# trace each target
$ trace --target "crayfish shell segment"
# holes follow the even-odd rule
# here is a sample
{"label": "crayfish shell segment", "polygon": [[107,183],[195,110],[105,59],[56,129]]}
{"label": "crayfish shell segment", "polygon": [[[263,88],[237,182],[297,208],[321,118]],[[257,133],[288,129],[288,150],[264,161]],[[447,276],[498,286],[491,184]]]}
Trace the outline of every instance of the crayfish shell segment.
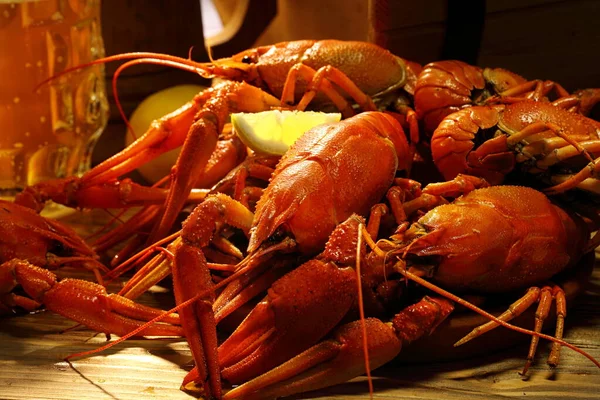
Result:
{"label": "crayfish shell segment", "polygon": [[472,290],[480,292],[503,292],[527,287],[546,280],[572,265],[580,258],[588,233],[579,223],[549,201],[545,195],[531,188],[514,186],[497,186],[476,190],[458,199],[453,203],[436,207],[419,219],[419,223],[428,228],[431,232],[419,238],[409,248],[410,253],[419,256],[438,256],[439,262],[434,278],[437,283],[451,290]]}
{"label": "crayfish shell segment", "polygon": [[472,96],[474,91],[485,89],[485,83],[481,69],[459,61],[449,60],[427,64],[419,75],[417,80],[414,98],[415,110],[422,121],[426,132],[431,133],[447,115],[473,104]]}
{"label": "crayfish shell segment", "polygon": [[499,127],[503,130],[509,133],[516,133],[522,130],[532,123],[540,121],[557,124],[567,135],[572,136],[587,135],[590,141],[591,140],[600,138],[600,130],[596,123],[580,114],[569,112],[554,106],[550,103],[531,101],[522,101],[506,106],[501,114],[499,122]]}
{"label": "crayfish shell segment", "polygon": [[270,183],[257,204],[254,225],[252,229],[248,251],[253,252],[280,227],[293,235],[301,251],[307,254],[315,254],[321,250],[335,227],[354,213],[366,215],[372,205],[379,201],[392,183],[398,164],[398,157],[392,141],[381,132],[366,118],[376,118],[372,114],[376,114],[399,125],[393,118],[381,113],[363,113],[339,123],[322,125],[304,133],[282,158],[273,175]]}
{"label": "crayfish shell segment", "polygon": [[346,74],[352,81],[356,83],[364,93],[370,96],[379,96],[404,86],[407,78],[407,71],[404,61],[390,52],[374,44],[365,42],[330,40],[318,41],[307,50],[300,61],[316,70],[323,66],[330,65],[334,66]]}
{"label": "crayfish shell segment", "polygon": [[[492,163],[486,164],[486,160],[471,156],[475,147],[476,138],[483,135],[483,131],[490,129],[497,125],[499,120],[499,114],[496,108],[481,106],[477,106],[464,109],[450,115],[443,120],[433,134],[431,141],[431,150],[434,163],[446,180],[451,180],[461,173],[472,174],[478,176],[483,176],[487,179],[492,178],[491,182],[498,184],[502,181],[503,175],[497,178]],[[488,154],[484,152],[484,156]],[[472,171],[475,167],[476,171]]]}

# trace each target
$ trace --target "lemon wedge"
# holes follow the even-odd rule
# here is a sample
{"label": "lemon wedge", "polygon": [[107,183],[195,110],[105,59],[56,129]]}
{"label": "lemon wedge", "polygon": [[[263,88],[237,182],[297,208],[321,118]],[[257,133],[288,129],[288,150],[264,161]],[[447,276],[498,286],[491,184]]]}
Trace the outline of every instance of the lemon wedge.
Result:
{"label": "lemon wedge", "polygon": [[302,134],[316,126],[328,123],[341,121],[341,113],[327,113],[308,111],[271,110],[257,113],[235,113],[230,116],[233,127],[243,143],[258,153],[272,155],[283,155],[288,149]]}

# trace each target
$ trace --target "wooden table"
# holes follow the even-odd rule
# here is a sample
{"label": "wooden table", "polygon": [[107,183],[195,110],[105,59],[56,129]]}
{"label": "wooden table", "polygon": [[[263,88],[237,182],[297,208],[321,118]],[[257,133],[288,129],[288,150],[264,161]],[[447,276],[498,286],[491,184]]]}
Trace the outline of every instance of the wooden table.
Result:
{"label": "wooden table", "polygon": [[[33,315],[24,315],[0,320],[0,399],[191,399],[179,389],[180,382],[191,367],[191,356],[186,341],[179,339],[129,340],[93,357],[76,360],[70,365],[62,360],[66,355],[98,347],[106,341],[104,335],[81,329],[63,333],[59,332],[73,326],[72,322],[50,312],[43,312]],[[533,399],[600,399],[600,371],[587,359],[567,349],[563,349],[560,367],[553,372],[545,365],[544,358],[548,353],[549,343],[541,342],[536,363],[532,368],[527,379],[522,378],[518,373],[522,367],[527,350],[526,343],[506,350],[460,361],[402,365],[401,358],[393,364],[381,368],[374,373],[375,399],[495,399],[510,397]],[[569,312],[565,338],[600,360],[600,270],[598,262],[588,289],[580,298],[578,305]],[[368,388],[364,378],[359,378],[345,384],[297,397],[329,399],[349,398],[356,399],[368,398]],[[169,290],[156,287],[141,299],[144,303],[166,306],[173,302]],[[82,274],[67,269],[63,274]],[[83,224],[91,223],[88,217],[83,219]]]}

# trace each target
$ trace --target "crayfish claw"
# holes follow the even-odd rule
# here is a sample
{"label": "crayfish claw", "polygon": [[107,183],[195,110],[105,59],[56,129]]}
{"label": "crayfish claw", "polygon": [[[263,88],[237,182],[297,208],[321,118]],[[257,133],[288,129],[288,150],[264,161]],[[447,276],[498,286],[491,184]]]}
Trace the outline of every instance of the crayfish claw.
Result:
{"label": "crayfish claw", "polygon": [[[373,370],[395,358],[399,353],[404,343],[409,343],[429,333],[439,325],[453,310],[453,303],[445,299],[426,296],[420,301],[407,307],[395,316],[392,323],[387,323],[375,318],[354,321],[338,327],[329,337],[293,358],[273,369],[237,387],[225,394],[224,400],[242,398],[246,400],[254,399],[275,398],[318,389],[345,382],[362,374],[368,369]],[[364,359],[368,353],[368,364]]]}
{"label": "crayfish claw", "polygon": [[[334,332],[331,338],[316,345],[281,365],[250,381],[235,388],[224,395],[223,400],[243,399],[274,398],[322,388],[344,382],[365,372],[363,353],[362,330],[361,321],[354,321],[339,328]],[[392,327],[377,319],[369,318],[365,321],[367,333],[371,368],[376,368],[394,358],[401,351],[402,341],[396,336]]]}

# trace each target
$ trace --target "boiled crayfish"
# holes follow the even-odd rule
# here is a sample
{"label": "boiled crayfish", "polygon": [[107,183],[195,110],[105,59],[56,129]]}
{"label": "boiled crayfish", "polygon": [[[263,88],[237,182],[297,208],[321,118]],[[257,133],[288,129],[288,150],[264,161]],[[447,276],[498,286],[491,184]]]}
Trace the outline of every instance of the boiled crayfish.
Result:
{"label": "boiled crayfish", "polygon": [[[481,68],[455,60],[433,62],[426,65],[418,76],[415,87],[414,96],[415,109],[426,133],[431,134],[446,116],[467,107],[491,104],[495,102],[513,102],[528,99],[539,101],[550,96],[557,99],[556,105],[573,110],[579,110],[579,96],[572,96],[559,84],[552,81],[528,80],[510,71],[500,68]],[[592,96],[586,94],[584,103],[591,106],[593,102]]]}
{"label": "boiled crayfish", "polygon": [[32,210],[8,201],[0,200],[0,211],[3,222],[0,227],[0,292],[0,313],[4,314],[19,308],[32,311],[40,307],[40,303],[36,301],[13,292],[13,289],[21,283],[15,272],[15,260],[25,263],[30,263],[42,268],[49,270],[55,269],[68,264],[93,270],[100,279],[100,271],[107,272],[106,268],[98,261],[95,253],[72,229],[56,221],[44,218]]}
{"label": "boiled crayfish", "polygon": [[[403,276],[426,276],[440,286],[452,291],[489,293],[524,289],[531,285],[545,282],[559,272],[576,265],[590,236],[581,219],[555,206],[541,193],[527,187],[505,186],[474,189],[487,183],[476,178],[461,176],[453,181],[429,186],[421,192],[413,185],[402,208],[400,219],[416,214],[420,210],[431,210],[410,224],[403,220],[392,238],[373,242],[358,215],[351,217],[334,231],[323,253],[275,282],[264,300],[259,303],[238,328],[219,348],[224,377],[234,383],[248,382],[226,394],[225,398],[272,398],[320,388],[345,381],[365,372],[361,343],[363,333],[358,322],[341,327],[326,340],[318,344],[346,315],[355,317],[357,274],[355,270],[359,232],[365,235],[374,251],[367,255],[361,250],[363,268],[361,272],[363,296],[367,314],[377,317],[400,306]],[[371,368],[375,368],[394,358],[400,351],[402,343],[407,343],[434,329],[454,308],[447,300],[428,297],[394,315],[392,324],[369,318],[367,327]],[[560,288],[544,286],[543,290],[532,288],[502,320],[507,320],[522,312],[542,297],[535,328],[538,333],[549,310],[549,299],[556,298],[558,315],[557,332],[561,333],[565,314],[564,294]],[[448,205],[441,195],[467,193]],[[528,360],[528,366],[535,352],[537,340],[533,340]],[[551,356],[552,363],[558,363],[558,345]],[[488,330],[488,326],[476,330],[474,336]],[[298,355],[279,366],[282,361],[294,354]],[[322,304],[328,304],[327,310],[322,310]],[[317,277],[327,276],[326,282]]]}
{"label": "boiled crayfish", "polygon": [[[98,280],[102,281],[99,271],[108,272],[107,268],[99,262],[95,253],[73,230],[57,221],[42,217],[34,211],[11,202],[0,200],[0,209],[3,221],[0,232],[0,315],[20,310],[33,311],[43,306],[50,310],[101,332],[123,334],[127,333],[163,313],[159,310],[137,304],[123,297],[107,293],[102,285],[78,279],[64,279],[59,281],[55,274],[50,271],[65,265],[87,268],[95,272]],[[151,327],[142,334],[178,336],[182,334],[177,316],[167,316],[167,323]]]}
{"label": "boiled crayfish", "polygon": [[[391,115],[375,112],[365,112],[338,123],[322,125],[307,132],[295,143],[278,164],[268,186],[258,202],[254,214],[238,202],[222,194],[210,196],[194,210],[184,225],[181,243],[174,250],[173,274],[177,302],[182,303],[213,286],[205,257],[202,249],[210,244],[217,224],[227,223],[249,234],[248,259],[259,253],[259,248],[271,238],[286,235],[293,239],[296,248],[305,255],[311,255],[320,251],[335,227],[352,213],[368,213],[371,206],[381,198],[392,183],[397,170],[406,169],[410,161],[407,141],[400,124]],[[216,338],[216,323],[241,304],[242,299],[248,300],[249,293],[234,280],[215,302],[204,300],[192,308],[181,310],[183,325],[198,367],[186,380],[201,383],[211,378],[209,392],[220,398],[220,367],[217,361]],[[273,274],[264,274],[254,279],[253,286],[264,286],[272,282]],[[202,275],[191,285],[191,279]]]}
{"label": "boiled crayfish", "polygon": [[[123,54],[98,60],[93,64],[130,59],[118,71],[138,63],[155,63],[181,68],[208,78],[226,78],[225,82],[201,93],[195,99],[171,114],[154,122],[148,132],[123,151],[100,164],[75,181],[56,182],[56,187],[29,188],[29,197],[38,200],[52,199],[61,202],[64,192],[73,194],[67,201],[73,206],[86,207],[94,203],[80,202],[77,192],[95,186],[101,187],[164,152],[182,146],[181,154],[171,173],[169,191],[162,213],[153,208],[151,216],[147,212],[138,218],[145,220],[159,218],[145,243],[150,244],[163,237],[171,227],[199,177],[206,173],[205,169],[231,112],[254,112],[283,107],[304,110],[310,103],[313,108],[323,109],[325,103],[332,104],[347,116],[355,114],[352,106],[355,102],[363,111],[376,110],[379,103],[384,107],[392,103],[405,86],[412,92],[420,66],[408,62],[371,43],[328,40],[322,41],[305,40],[284,43],[247,50],[231,57],[206,63],[197,63],[187,59],[152,53]],[[407,109],[405,101],[399,101],[396,108],[404,113],[414,143],[418,137],[416,114]],[[239,163],[243,157],[236,146],[229,146],[230,150],[222,153],[217,165],[229,160]],[[356,67],[358,63],[372,66],[367,70]],[[156,198],[153,191],[143,191],[152,199]],[[119,200],[125,205],[131,204],[127,197]]]}
{"label": "boiled crayfish", "polygon": [[528,173],[537,175],[555,185],[545,189],[547,193],[555,194],[577,187],[593,192],[599,193],[597,174],[600,164],[597,158],[600,154],[600,124],[581,115],[565,111],[546,102],[522,101],[513,104],[490,107],[471,107],[449,115],[442,121],[432,137],[431,148],[434,162],[445,178],[450,179],[460,173],[467,173],[483,177],[491,183],[496,184],[501,183],[506,175],[518,166]]}
{"label": "boiled crayfish", "polygon": [[[4,308],[29,304],[24,295],[13,292],[20,285],[26,296],[94,329],[122,334],[185,335],[197,365],[185,378],[184,386],[200,388],[206,398],[266,398],[284,396],[343,382],[394,359],[404,345],[434,330],[453,310],[453,301],[478,311],[504,327],[511,313],[495,318],[446,291],[491,293],[533,287],[512,307],[519,312],[540,301],[534,332],[521,330],[534,336],[526,367],[532,362],[539,336],[567,346],[561,338],[566,306],[561,288],[545,283],[560,271],[570,268],[595,244],[581,219],[553,205],[544,194],[524,187],[502,186],[487,188],[486,180],[456,173],[485,171],[484,177],[498,184],[507,164],[542,158],[541,170],[561,149],[560,162],[574,154],[584,157],[589,166],[567,181],[569,186],[579,185],[598,170],[594,158],[598,143],[597,125],[556,107],[577,108],[582,100],[569,97],[559,84],[526,80],[503,70],[470,70],[456,61],[441,75],[459,79],[447,88],[462,90],[460,96],[434,97],[443,78],[432,77],[437,67],[430,65],[416,78],[421,68],[369,43],[332,41],[297,41],[248,50],[226,59],[204,63],[153,53],[124,54],[97,61],[128,60],[118,71],[139,63],[164,64],[225,81],[207,90],[175,112],[157,121],[132,145],[84,175],[26,189],[18,202],[36,208],[48,198],[76,207],[121,207],[152,203],[130,227],[147,227],[160,215],[147,242],[152,243],[166,234],[186,201],[199,202],[174,240],[136,274],[123,295],[134,297],[172,271],[178,316],[143,307],[119,295],[109,295],[101,286],[73,280],[58,281],[52,273],[14,257],[2,266]],[[251,156],[235,137],[223,132],[231,111],[255,112],[275,108],[336,108],[349,119],[308,131],[280,161]],[[433,136],[432,151],[450,181],[425,187],[397,173],[410,170],[418,134],[417,116],[409,107],[412,92],[421,100],[416,110],[427,124],[471,103],[490,84],[495,87],[489,98],[500,97],[515,104],[468,108],[447,117]],[[169,187],[145,188],[117,178],[165,151],[182,146],[182,152],[171,173]],[[232,312],[266,290],[267,294],[226,341],[219,343],[216,326]],[[497,126],[511,136],[492,140],[471,153],[475,132]],[[539,333],[553,297],[557,304],[557,339]],[[101,304],[100,308],[66,301],[75,289],[85,291],[84,299]],[[417,282],[437,294],[414,297],[406,279]],[[192,187],[224,177],[211,189],[191,196]],[[245,185],[248,176],[270,181],[266,188]],[[483,153],[476,165],[463,170],[462,156],[469,160]],[[221,379],[240,386],[223,395]],[[391,213],[396,227],[391,234],[383,228]],[[554,88],[559,102],[552,104],[544,100]],[[494,324],[478,328],[467,339],[489,330]],[[558,363],[558,344],[551,353],[551,363]],[[574,126],[584,127],[573,136],[564,132]],[[540,121],[531,125],[525,120],[536,113]],[[389,107],[403,115],[373,111]],[[221,192],[233,186],[233,198]],[[512,144],[520,153],[511,158]]]}

